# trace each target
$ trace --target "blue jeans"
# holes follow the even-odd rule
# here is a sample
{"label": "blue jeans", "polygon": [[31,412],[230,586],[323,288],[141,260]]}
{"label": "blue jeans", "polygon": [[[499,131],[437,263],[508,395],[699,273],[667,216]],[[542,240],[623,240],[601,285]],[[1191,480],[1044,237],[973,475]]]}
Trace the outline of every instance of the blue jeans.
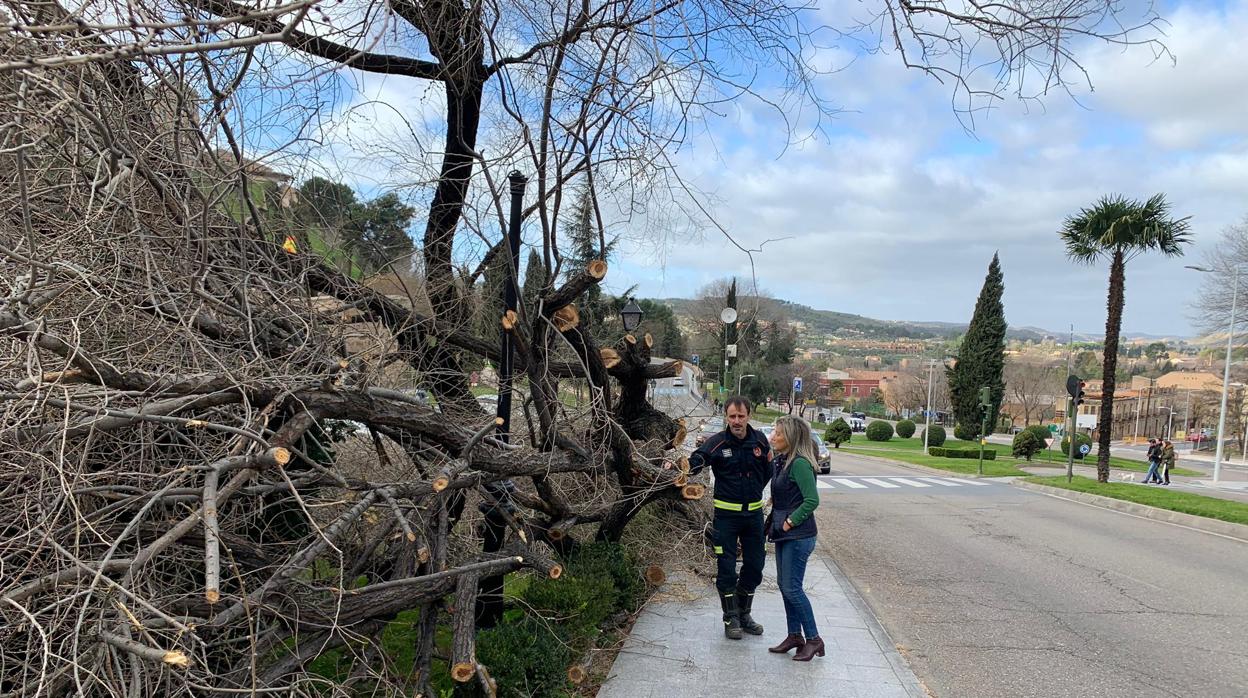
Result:
{"label": "blue jeans", "polygon": [[815,548],[816,538],[811,537],[794,540],[776,541],[775,550],[778,584],[783,600],[789,634],[800,634],[808,638],[817,637],[818,633],[811,604],[803,589],[803,582],[808,560]]}
{"label": "blue jeans", "polygon": [[1158,471],[1159,465],[1159,461],[1155,460],[1151,460],[1149,469],[1146,475],[1144,482],[1147,483],[1154,481],[1161,482],[1161,478]]}

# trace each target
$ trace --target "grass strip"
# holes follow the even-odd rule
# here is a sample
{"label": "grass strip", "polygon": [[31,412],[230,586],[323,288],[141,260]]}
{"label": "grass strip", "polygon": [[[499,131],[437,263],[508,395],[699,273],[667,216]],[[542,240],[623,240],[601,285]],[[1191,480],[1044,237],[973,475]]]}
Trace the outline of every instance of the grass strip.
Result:
{"label": "grass strip", "polygon": [[1181,491],[1171,490],[1164,487],[1130,483],[1100,483],[1091,478],[1076,476],[1069,485],[1064,477],[1045,477],[1033,476],[1025,479],[1026,482],[1118,499],[1154,507],[1228,522],[1248,525],[1248,504]]}

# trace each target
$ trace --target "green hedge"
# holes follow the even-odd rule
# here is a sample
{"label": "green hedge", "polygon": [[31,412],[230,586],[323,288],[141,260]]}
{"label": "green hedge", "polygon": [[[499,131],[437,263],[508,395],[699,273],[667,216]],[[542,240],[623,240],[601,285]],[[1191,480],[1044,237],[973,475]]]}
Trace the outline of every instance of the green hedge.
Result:
{"label": "green hedge", "polygon": [[[1090,448],[1093,442],[1090,437],[1079,432],[1075,437],[1077,445],[1087,444]],[[1070,447],[1070,438],[1067,436],[1061,440],[1060,447],[1063,455],[1069,455]],[[1077,446],[1074,456],[1076,460],[1084,459],[1084,455],[1079,451]]]}
{"label": "green hedge", "polygon": [[896,432],[899,437],[907,439],[913,436],[916,430],[916,426],[914,422],[907,419],[903,419],[896,424]]}
{"label": "green hedge", "polygon": [[578,653],[590,649],[604,622],[620,611],[634,612],[644,597],[645,585],[635,558],[621,545],[610,543],[593,543],[579,546],[577,553],[564,561],[565,570],[559,579],[535,578],[521,593],[520,611],[511,610],[497,627],[478,632],[477,656],[498,682],[500,696],[562,695],[568,688],[566,672]]}
{"label": "green hedge", "polygon": [[[929,446],[928,453],[932,456],[951,458],[979,459],[980,449],[964,449],[954,448],[932,447]],[[986,460],[996,460],[997,451],[984,449],[982,457]]]}

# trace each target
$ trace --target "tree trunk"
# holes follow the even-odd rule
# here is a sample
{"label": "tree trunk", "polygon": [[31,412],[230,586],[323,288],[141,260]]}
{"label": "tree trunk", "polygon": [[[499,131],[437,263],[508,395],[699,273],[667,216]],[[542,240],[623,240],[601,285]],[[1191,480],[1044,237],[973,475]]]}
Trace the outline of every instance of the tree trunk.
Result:
{"label": "tree trunk", "polygon": [[1118,347],[1122,316],[1125,303],[1125,262],[1122,250],[1117,250],[1114,254],[1110,275],[1104,348],[1101,412],[1098,421],[1098,446],[1097,477],[1099,482],[1106,483],[1109,477],[1110,444],[1113,430],[1113,411]]}

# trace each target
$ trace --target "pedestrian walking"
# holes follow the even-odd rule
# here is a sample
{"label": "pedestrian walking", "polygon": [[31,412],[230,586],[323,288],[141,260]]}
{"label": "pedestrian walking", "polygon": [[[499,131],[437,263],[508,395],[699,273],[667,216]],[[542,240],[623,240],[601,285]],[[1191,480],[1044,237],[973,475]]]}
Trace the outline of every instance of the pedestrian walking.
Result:
{"label": "pedestrian walking", "polygon": [[1162,480],[1159,471],[1161,459],[1161,446],[1157,439],[1150,438],[1147,453],[1147,458],[1150,465],[1144,480],[1144,484],[1150,484],[1154,483],[1161,484]]}
{"label": "pedestrian walking", "polygon": [[1171,441],[1167,439],[1163,443],[1161,454],[1163,480],[1162,484],[1167,486],[1170,485],[1170,471],[1174,468],[1176,456],[1174,447]]}
{"label": "pedestrian walking", "polygon": [[773,507],[770,517],[768,535],[775,544],[775,556],[778,582],[785,610],[788,635],[779,645],[769,648],[769,652],[784,653],[796,648],[794,661],[809,661],[815,656],[825,656],[825,645],[818,633],[811,604],[802,586],[808,561],[816,545],[817,527],[813,514],[819,503],[816,481],[817,451],[808,422],[800,418],[786,415],[777,419],[771,438],[775,456],[772,461],[771,495]]}
{"label": "pedestrian walking", "polygon": [[[716,587],[720,596],[725,636],[731,639],[742,639],[744,632],[756,635],[763,634],[763,626],[752,619],[751,612],[754,593],[762,579],[765,556],[765,535],[763,523],[763,491],[770,478],[770,446],[765,436],[748,424],[753,404],[742,396],[732,396],[725,401],[727,429],[707,438],[689,459],[691,473],[696,474],[709,465],[714,477],[712,543],[717,560]],[[739,575],[737,569],[738,545],[741,549],[742,564]]]}

